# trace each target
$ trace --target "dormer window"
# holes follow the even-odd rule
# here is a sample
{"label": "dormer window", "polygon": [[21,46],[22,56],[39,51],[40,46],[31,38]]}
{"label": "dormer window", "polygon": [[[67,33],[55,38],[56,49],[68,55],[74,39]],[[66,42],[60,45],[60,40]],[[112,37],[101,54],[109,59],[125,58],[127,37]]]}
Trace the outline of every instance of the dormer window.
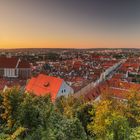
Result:
{"label": "dormer window", "polygon": [[47,82],[43,85],[46,87],[50,86],[49,85],[49,82]]}

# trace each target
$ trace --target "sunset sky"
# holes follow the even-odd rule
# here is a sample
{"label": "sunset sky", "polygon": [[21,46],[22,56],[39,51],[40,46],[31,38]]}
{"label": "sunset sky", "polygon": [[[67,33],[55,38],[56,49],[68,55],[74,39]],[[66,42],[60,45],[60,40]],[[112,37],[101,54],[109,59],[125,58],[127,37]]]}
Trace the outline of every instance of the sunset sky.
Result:
{"label": "sunset sky", "polygon": [[140,48],[140,0],[0,0],[0,48],[40,48],[44,47],[49,48],[90,48],[107,47],[111,48],[118,47]]}

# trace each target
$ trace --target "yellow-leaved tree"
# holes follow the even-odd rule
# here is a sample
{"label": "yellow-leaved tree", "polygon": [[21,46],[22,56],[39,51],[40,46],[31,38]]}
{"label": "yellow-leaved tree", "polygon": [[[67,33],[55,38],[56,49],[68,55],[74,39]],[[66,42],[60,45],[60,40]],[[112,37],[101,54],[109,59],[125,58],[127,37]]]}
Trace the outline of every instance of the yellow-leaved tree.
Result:
{"label": "yellow-leaved tree", "polygon": [[125,118],[121,112],[122,111],[118,111],[114,106],[114,104],[113,100],[105,99],[104,99],[99,102],[95,104],[94,105],[93,109],[90,113],[91,115],[94,114],[92,118],[92,122],[87,126],[89,131],[97,138],[95,139],[110,140],[121,140],[119,139],[127,140],[129,135],[129,125],[127,119],[128,118]]}

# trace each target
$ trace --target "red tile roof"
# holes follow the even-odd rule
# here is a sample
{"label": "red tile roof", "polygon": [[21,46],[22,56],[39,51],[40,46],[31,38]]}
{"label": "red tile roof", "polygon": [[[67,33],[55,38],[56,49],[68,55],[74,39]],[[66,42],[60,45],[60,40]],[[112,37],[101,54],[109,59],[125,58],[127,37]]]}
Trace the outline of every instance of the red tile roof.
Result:
{"label": "red tile roof", "polygon": [[26,80],[19,80],[17,79],[9,80],[1,78],[0,79],[0,90],[3,90],[5,86],[10,87],[8,88],[15,86],[25,86],[26,82]]}
{"label": "red tile roof", "polygon": [[15,68],[17,64],[18,60],[18,58],[14,57],[9,57],[11,58],[5,57],[0,57],[0,68]]}
{"label": "red tile roof", "polygon": [[73,65],[74,70],[75,69],[79,69],[82,65],[82,62],[80,61],[75,61]]}
{"label": "red tile roof", "polygon": [[21,60],[18,66],[18,68],[30,68],[30,66],[29,62],[25,61],[26,60]]}
{"label": "red tile roof", "polygon": [[138,84],[127,82],[122,81],[120,80],[112,79],[107,81],[104,83],[105,84],[100,86],[101,93],[104,93],[105,91],[110,94],[114,96],[112,97],[123,98],[121,99],[126,99],[127,95],[132,91],[134,90],[135,91],[140,91],[140,84]]}
{"label": "red tile roof", "polygon": [[[19,58],[15,57],[0,57],[0,68],[16,68],[16,67],[18,63]],[[25,60],[21,60],[19,63],[18,68],[30,68],[30,64],[26,61]]]}
{"label": "red tile roof", "polygon": [[113,79],[120,79],[124,77],[124,75],[122,74],[116,73],[118,74],[113,75]]}
{"label": "red tile roof", "polygon": [[123,99],[127,99],[126,98],[129,93],[129,91],[120,89],[110,88],[109,87],[109,92],[115,97]]}
{"label": "red tile roof", "polygon": [[44,75],[45,74],[40,74],[36,77],[31,78],[31,79],[27,85],[26,87],[26,91],[34,94],[38,96],[43,96],[48,94],[52,95],[51,96],[52,101],[55,101],[57,94],[60,88],[63,81],[63,79],[58,78],[50,76]]}
{"label": "red tile roof", "polygon": [[140,84],[133,83],[122,81],[119,79],[115,79],[111,78],[113,79],[108,80],[108,85],[111,87],[119,88],[128,90],[129,88],[129,90],[133,89],[140,90]]}

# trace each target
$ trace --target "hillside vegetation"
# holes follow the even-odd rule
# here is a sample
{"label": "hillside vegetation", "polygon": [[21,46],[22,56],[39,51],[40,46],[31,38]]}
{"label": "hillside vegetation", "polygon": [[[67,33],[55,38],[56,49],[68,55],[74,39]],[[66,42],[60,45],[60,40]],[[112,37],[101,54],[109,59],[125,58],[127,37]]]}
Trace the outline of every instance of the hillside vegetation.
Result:
{"label": "hillside vegetation", "polygon": [[127,96],[127,100],[120,100],[113,98],[107,93],[102,93],[100,102],[86,102],[81,98],[76,100],[73,96],[59,98],[55,103],[56,104],[52,103],[49,96],[41,97],[34,96],[30,94],[22,93],[18,88],[14,88],[0,93],[0,140],[140,140],[140,97],[138,91],[133,91]]}

